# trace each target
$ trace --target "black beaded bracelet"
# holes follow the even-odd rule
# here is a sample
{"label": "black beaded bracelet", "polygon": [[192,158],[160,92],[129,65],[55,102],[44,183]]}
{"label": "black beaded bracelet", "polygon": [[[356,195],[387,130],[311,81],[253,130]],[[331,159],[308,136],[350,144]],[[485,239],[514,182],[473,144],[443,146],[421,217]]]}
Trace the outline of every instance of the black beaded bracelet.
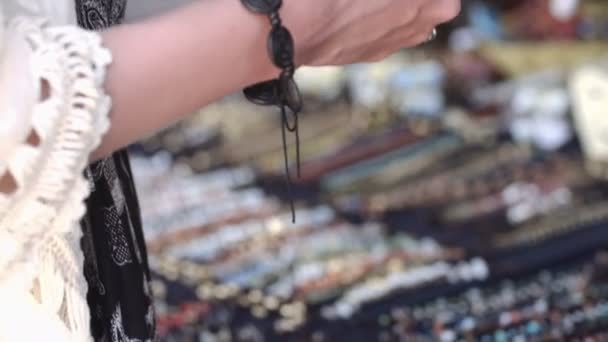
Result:
{"label": "black beaded bracelet", "polygon": [[[283,148],[284,152],[285,171],[292,215],[292,221],[295,221],[295,211],[291,189],[292,185],[289,166],[286,137],[286,131],[294,132],[296,141],[297,175],[300,176],[300,154],[298,122],[298,115],[302,108],[302,101],[299,89],[294,79],[295,67],[294,57],[295,53],[294,40],[288,29],[283,26],[279,13],[282,6],[282,0],[241,0],[244,6],[253,13],[268,15],[271,25],[271,29],[267,42],[267,47],[270,58],[274,65],[281,69],[278,78],[253,85],[244,89],[244,94],[249,101],[261,105],[275,105],[279,107],[281,112]],[[294,117],[291,121],[288,117],[289,113]]]}

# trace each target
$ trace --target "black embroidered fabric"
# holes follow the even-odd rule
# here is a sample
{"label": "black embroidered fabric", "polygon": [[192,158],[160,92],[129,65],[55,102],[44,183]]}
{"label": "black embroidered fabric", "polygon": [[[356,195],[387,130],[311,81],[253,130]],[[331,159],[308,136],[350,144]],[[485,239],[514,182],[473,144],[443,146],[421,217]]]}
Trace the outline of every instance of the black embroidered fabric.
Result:
{"label": "black embroidered fabric", "polygon": [[[126,151],[119,151],[108,158],[92,164],[85,172],[91,187],[91,194],[87,201],[87,213],[82,221],[83,236],[82,245],[85,256],[84,272],[89,286],[87,297],[91,311],[91,331],[96,342],[139,342],[154,340],[155,331],[153,301],[149,284],[150,276],[139,208],[128,157]],[[125,12],[126,0],[75,0],[78,22],[82,27],[93,30],[99,30],[120,22]]]}

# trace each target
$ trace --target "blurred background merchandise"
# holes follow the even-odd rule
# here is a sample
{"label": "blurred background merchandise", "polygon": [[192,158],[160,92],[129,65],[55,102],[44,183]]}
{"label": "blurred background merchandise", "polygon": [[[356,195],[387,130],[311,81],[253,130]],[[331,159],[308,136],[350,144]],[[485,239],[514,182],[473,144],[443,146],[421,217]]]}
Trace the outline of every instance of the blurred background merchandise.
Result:
{"label": "blurred background merchandise", "polygon": [[279,115],[271,108],[250,106],[239,93],[204,109],[192,117],[131,148],[154,277],[159,332],[162,341],[608,341],[608,112],[608,2],[602,0],[464,1],[462,15],[452,24],[439,28],[438,40],[375,64],[298,70],[298,79],[307,99],[301,122],[302,174],[291,191],[297,206],[297,223],[292,225],[283,173]]}

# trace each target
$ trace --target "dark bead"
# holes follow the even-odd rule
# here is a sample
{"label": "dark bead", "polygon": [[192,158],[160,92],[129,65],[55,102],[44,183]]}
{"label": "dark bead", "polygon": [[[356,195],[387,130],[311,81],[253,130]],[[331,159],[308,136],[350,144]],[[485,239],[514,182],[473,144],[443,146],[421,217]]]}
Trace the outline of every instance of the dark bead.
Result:
{"label": "dark bead", "polygon": [[279,79],[280,94],[286,105],[295,113],[299,113],[302,109],[302,101],[301,94],[297,85],[293,78],[289,74],[283,73]]}
{"label": "dark bead", "polygon": [[249,87],[245,88],[243,92],[246,98],[253,103],[260,105],[280,105],[279,90],[279,80],[272,80],[253,85]]}
{"label": "dark bead", "polygon": [[249,10],[253,12],[264,14],[270,14],[277,11],[281,8],[282,4],[282,0],[241,0],[244,6]]}
{"label": "dark bead", "polygon": [[268,49],[271,60],[277,67],[283,69],[293,67],[294,51],[294,41],[289,31],[284,27],[280,26],[272,29],[268,39]]}

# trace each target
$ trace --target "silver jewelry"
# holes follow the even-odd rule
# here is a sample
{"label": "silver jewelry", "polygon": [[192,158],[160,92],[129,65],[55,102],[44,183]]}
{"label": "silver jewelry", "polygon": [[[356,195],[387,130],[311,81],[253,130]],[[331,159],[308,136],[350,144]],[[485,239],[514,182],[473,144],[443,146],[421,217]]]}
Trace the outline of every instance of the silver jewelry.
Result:
{"label": "silver jewelry", "polygon": [[437,32],[436,28],[433,28],[433,29],[427,38],[427,42],[431,42],[431,41],[435,40],[435,39],[437,36]]}

